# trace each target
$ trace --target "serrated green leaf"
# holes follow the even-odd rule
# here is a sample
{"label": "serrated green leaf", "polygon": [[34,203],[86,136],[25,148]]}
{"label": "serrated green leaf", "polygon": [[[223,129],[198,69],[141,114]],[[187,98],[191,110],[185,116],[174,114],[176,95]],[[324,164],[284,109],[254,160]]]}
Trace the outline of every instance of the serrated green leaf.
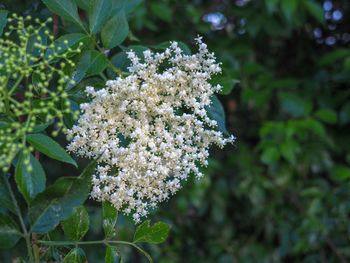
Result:
{"label": "serrated green leaf", "polygon": [[84,29],[84,27],[82,23],[78,14],[77,7],[77,6],[75,2],[71,0],[42,0],[44,4],[48,7],[49,10],[67,20],[72,22],[80,27],[80,28]]}
{"label": "serrated green leaf", "polygon": [[217,97],[217,96],[213,95],[211,101],[212,101],[208,108],[207,106],[206,108],[207,112],[210,119],[215,120],[217,123],[217,129],[227,135],[229,134],[226,128],[225,113],[224,109],[221,103]]}
{"label": "serrated green leaf", "polygon": [[4,181],[7,180],[7,179],[5,174],[0,173],[0,206],[1,208],[5,208],[9,210],[14,213],[15,213],[15,207],[13,202],[7,185],[8,185],[8,182]]}
{"label": "serrated green leaf", "polygon": [[16,165],[15,174],[15,180],[19,191],[25,199],[27,203],[30,203],[33,198],[38,194],[45,190],[46,178],[45,173],[40,163],[32,154],[28,153],[21,153],[18,161]]}
{"label": "serrated green leaf", "polygon": [[100,31],[105,22],[107,21],[111,12],[111,9],[112,5],[111,0],[91,0],[89,10],[89,22],[90,32],[94,34]]}
{"label": "serrated green leaf", "polygon": [[116,248],[115,248],[111,246],[107,245],[106,250],[105,259],[105,263],[118,263],[118,254]]}
{"label": "serrated green leaf", "polygon": [[8,11],[6,10],[0,10],[0,36],[2,35],[4,27],[6,26],[7,20]]}
{"label": "serrated green leaf", "polygon": [[147,220],[137,227],[134,237],[133,242],[135,243],[140,242],[144,242],[153,244],[157,244],[161,243],[165,241],[168,235],[171,226],[163,222],[159,222],[151,226],[150,224],[150,220]]}
{"label": "serrated green leaf", "polygon": [[115,234],[115,226],[117,221],[118,215],[118,213],[114,206],[108,202],[104,202],[102,203],[103,219],[103,227],[106,239],[114,236]]}
{"label": "serrated green leaf", "polygon": [[4,214],[0,214],[0,248],[10,248],[14,246],[19,240],[22,236],[18,226],[17,225],[13,219],[9,216]]}
{"label": "serrated green leaf", "polygon": [[123,9],[122,9],[107,22],[102,29],[101,36],[102,42],[104,47],[110,49],[115,47],[123,42],[126,38],[128,34],[129,30],[129,28],[125,13]]}
{"label": "serrated green leaf", "polygon": [[61,146],[55,141],[49,137],[43,134],[37,133],[39,134],[29,134],[26,136],[26,140],[37,150],[41,152],[49,157],[53,159],[71,164],[77,167],[77,164]]}
{"label": "serrated green leaf", "polygon": [[63,263],[83,263],[87,262],[86,259],[85,252],[80,248],[74,248],[65,256],[62,262]]}
{"label": "serrated green leaf", "polygon": [[33,201],[28,212],[30,222],[32,227],[31,230],[37,233],[46,233],[56,227],[60,221],[67,219],[74,212],[74,208],[81,206],[87,198],[89,194],[91,185],[91,178],[96,166],[96,160],[88,165],[79,177],[61,177],[52,185],[47,188],[44,192],[39,194]]}
{"label": "serrated green leaf", "polygon": [[83,206],[76,208],[73,214],[68,218],[61,223],[65,234],[69,239],[77,241],[83,238],[84,236],[87,232],[89,228],[89,216],[84,206]]}

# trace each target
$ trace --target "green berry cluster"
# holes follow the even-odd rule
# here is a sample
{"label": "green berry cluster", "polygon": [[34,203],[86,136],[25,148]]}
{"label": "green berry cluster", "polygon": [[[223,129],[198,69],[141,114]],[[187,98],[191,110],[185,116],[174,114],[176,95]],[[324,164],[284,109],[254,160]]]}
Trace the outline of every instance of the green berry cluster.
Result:
{"label": "green berry cluster", "polygon": [[[75,66],[70,57],[80,53],[80,47],[72,49],[68,45],[67,41],[58,45],[47,26],[53,19],[42,22],[29,16],[23,17],[13,14],[8,20],[8,26],[3,38],[0,38],[0,169],[4,171],[8,170],[13,160],[19,151],[26,153],[34,149],[26,144],[26,134],[35,132],[44,126],[54,124],[53,136],[57,135],[59,131],[66,129],[63,119],[65,114],[71,114],[71,107],[65,87],[72,82],[66,70]],[[77,118],[78,112],[73,113]]]}

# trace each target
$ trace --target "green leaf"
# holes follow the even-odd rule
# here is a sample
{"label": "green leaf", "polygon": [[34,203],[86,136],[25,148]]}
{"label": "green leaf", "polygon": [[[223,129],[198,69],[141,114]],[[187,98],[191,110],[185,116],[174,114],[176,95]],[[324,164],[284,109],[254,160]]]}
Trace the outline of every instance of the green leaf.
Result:
{"label": "green leaf", "polygon": [[83,29],[84,29],[84,27],[81,21],[77,11],[77,6],[74,1],[70,0],[42,0],[49,10],[67,20],[72,22],[77,25]]}
{"label": "green leaf", "polygon": [[65,257],[62,262],[63,263],[83,263],[87,262],[86,258],[85,253],[81,248],[77,247],[77,248],[72,249]]}
{"label": "green leaf", "polygon": [[85,201],[89,194],[91,186],[91,178],[96,166],[96,160],[88,165],[79,177],[61,177],[52,185],[47,188],[44,192],[40,194],[33,200],[28,213],[30,222],[32,227],[31,230],[37,233],[46,233],[51,230],[54,229],[59,222],[68,218],[74,213],[74,208],[81,206]]}
{"label": "green leaf", "polygon": [[297,0],[281,0],[281,3],[280,1],[282,11],[288,22],[289,20],[289,23],[292,19],[296,11],[298,2]]}
{"label": "green leaf", "polygon": [[209,107],[206,108],[209,118],[216,121],[218,130],[222,132],[227,135],[229,134],[226,128],[225,117],[225,112],[223,107],[217,96],[213,95],[211,101],[212,99],[212,102]]}
{"label": "green leaf", "polygon": [[165,241],[168,235],[171,226],[163,222],[159,222],[151,226],[150,224],[150,220],[147,220],[137,227],[134,237],[133,242],[137,243],[138,242],[144,242],[153,244],[157,244],[161,243]]}
{"label": "green leaf", "polygon": [[2,35],[4,27],[5,27],[7,23],[7,19],[8,11],[6,10],[0,10],[0,36]]}
{"label": "green leaf", "polygon": [[14,246],[22,236],[20,231],[16,223],[14,222],[12,218],[6,215],[2,214],[0,214],[0,248],[10,248]]}
{"label": "green leaf", "polygon": [[86,11],[89,9],[90,1],[92,0],[75,0],[76,3],[78,7]]}
{"label": "green leaf", "polygon": [[77,84],[81,82],[81,81],[84,77],[88,77],[94,75],[96,75],[100,73],[106,68],[108,64],[108,60],[104,54],[95,50],[87,50],[89,51],[85,51],[81,58],[76,70],[72,73],[71,78],[74,82],[74,84],[71,83],[67,84],[66,89],[69,90]]}
{"label": "green leaf", "polygon": [[316,117],[320,119],[322,121],[331,124],[336,124],[337,120],[337,114],[334,110],[330,109],[321,109],[315,113]]}
{"label": "green leaf", "polygon": [[15,180],[18,188],[21,193],[27,202],[30,203],[33,198],[38,194],[45,190],[46,178],[45,173],[40,163],[32,154],[28,153],[24,153],[22,152],[16,165],[15,174]]}
{"label": "green leaf", "polygon": [[104,47],[110,49],[120,44],[125,40],[127,36],[129,31],[129,27],[128,24],[124,10],[121,10],[108,21],[104,26],[101,33],[101,37]]}
{"label": "green leaf", "polygon": [[76,208],[73,214],[68,218],[61,223],[65,234],[69,239],[77,241],[83,238],[84,236],[87,232],[89,228],[89,216],[84,206],[83,206]]}
{"label": "green leaf", "polygon": [[105,263],[118,263],[118,254],[116,248],[111,246],[107,245],[106,250],[105,259]]}
{"label": "green leaf", "polygon": [[342,60],[348,56],[350,56],[350,50],[341,48],[333,51],[329,52],[324,55],[319,59],[318,64],[323,67],[326,66],[333,64],[340,60]]}
{"label": "green leaf", "polygon": [[269,165],[276,163],[279,159],[280,155],[278,149],[276,147],[270,146],[272,147],[265,148],[262,153],[261,156],[261,161],[266,164]]}
{"label": "green leaf", "polygon": [[107,21],[111,12],[111,0],[91,0],[89,10],[89,20],[90,32],[94,34],[100,31],[105,22]]}
{"label": "green leaf", "polygon": [[43,134],[37,133],[39,134],[30,134],[26,136],[26,140],[36,149],[49,157],[59,161],[65,162],[73,165],[77,168],[77,164],[61,146],[55,141],[49,137]]}
{"label": "green leaf", "polygon": [[317,22],[323,23],[325,22],[324,15],[324,11],[320,4],[317,3],[311,0],[307,1],[302,1],[302,2],[305,6],[306,10],[317,20],[319,21]]}
{"label": "green leaf", "polygon": [[6,175],[1,173],[0,174],[0,206],[1,208],[5,208],[9,210],[14,213],[15,213],[15,207],[10,194],[9,190],[7,186],[8,184],[9,183],[4,180],[7,180]]}
{"label": "green leaf", "polygon": [[342,181],[349,180],[350,178],[350,167],[349,167],[342,165],[337,165],[332,168],[331,173],[332,178],[338,181]]}
{"label": "green leaf", "polygon": [[[299,149],[298,145],[295,141],[291,140],[290,140],[283,142],[280,146],[280,151],[282,156],[291,163],[294,164],[296,163],[296,153]],[[265,160],[266,162],[266,158],[265,156]],[[275,158],[277,157],[273,157],[273,159]],[[276,160],[271,160],[274,161]]]}
{"label": "green leaf", "polygon": [[275,12],[278,6],[279,0],[265,0],[265,5],[267,9],[270,14],[274,12],[274,10]]}
{"label": "green leaf", "polygon": [[311,112],[312,108],[312,103],[309,101],[293,94],[291,93],[282,93],[281,96],[282,105],[281,106],[284,111],[289,114],[295,117],[299,117],[306,116]]}
{"label": "green leaf", "polygon": [[106,239],[114,236],[115,234],[115,225],[117,221],[118,215],[118,213],[114,206],[110,203],[108,202],[104,202],[102,203],[103,219],[103,227]]}
{"label": "green leaf", "polygon": [[33,128],[32,132],[34,133],[38,133],[43,131],[53,123],[53,121],[51,121],[44,123],[35,125]]}
{"label": "green leaf", "polygon": [[221,89],[220,94],[225,95],[226,95],[230,94],[233,89],[240,81],[229,77],[223,77],[225,78],[221,78],[219,83],[222,87],[222,91]]}
{"label": "green leaf", "polygon": [[125,12],[128,13],[134,10],[143,0],[112,0],[112,13],[114,13],[121,10],[122,9],[124,9]]}
{"label": "green leaf", "polygon": [[167,3],[164,3],[159,1],[157,2],[151,2],[150,5],[150,9],[152,13],[153,14],[157,17],[166,22],[170,23],[172,20],[172,10]]}

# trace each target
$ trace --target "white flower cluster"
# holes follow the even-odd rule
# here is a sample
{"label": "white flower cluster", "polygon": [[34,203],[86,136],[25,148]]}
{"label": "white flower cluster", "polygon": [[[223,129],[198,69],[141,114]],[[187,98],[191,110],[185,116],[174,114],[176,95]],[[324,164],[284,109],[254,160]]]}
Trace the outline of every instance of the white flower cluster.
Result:
{"label": "white flower cluster", "polygon": [[210,103],[212,94],[220,90],[221,86],[212,86],[208,81],[213,74],[219,73],[221,69],[215,58],[214,54],[209,52],[201,38],[197,38],[199,53],[186,56],[175,41],[162,53],[154,53],[149,50],[143,52],[144,62],[132,51],[127,54],[132,63],[129,68],[130,76],[107,81],[106,88],[96,90],[92,87],[87,87],[86,91],[92,98],[92,102],[81,105],[82,114],[77,125],[68,131],[68,136],[73,139],[67,149],[81,156],[93,158],[100,157],[97,171],[93,178],[93,189],[91,195],[94,199],[110,201],[118,210],[127,214],[132,213],[136,222],[158,203],[166,199],[181,187],[180,181],[186,179],[191,172],[199,177],[202,175],[198,168],[198,164],[207,165],[208,149],[212,143],[222,147],[227,143],[234,141],[234,137],[225,138],[221,132],[216,130],[217,122],[209,118],[205,109]]}

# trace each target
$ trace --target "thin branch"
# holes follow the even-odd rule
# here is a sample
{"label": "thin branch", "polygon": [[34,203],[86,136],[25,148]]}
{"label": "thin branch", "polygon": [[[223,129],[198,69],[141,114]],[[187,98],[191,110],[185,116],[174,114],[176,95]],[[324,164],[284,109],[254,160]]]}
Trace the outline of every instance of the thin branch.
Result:
{"label": "thin branch", "polygon": [[21,211],[19,207],[13,191],[6,175],[4,174],[3,174],[7,188],[8,188],[10,195],[10,196],[15,207],[15,211],[19,219],[20,223],[26,243],[27,248],[30,262],[35,262],[30,239],[30,234],[27,230],[22,216]]}

